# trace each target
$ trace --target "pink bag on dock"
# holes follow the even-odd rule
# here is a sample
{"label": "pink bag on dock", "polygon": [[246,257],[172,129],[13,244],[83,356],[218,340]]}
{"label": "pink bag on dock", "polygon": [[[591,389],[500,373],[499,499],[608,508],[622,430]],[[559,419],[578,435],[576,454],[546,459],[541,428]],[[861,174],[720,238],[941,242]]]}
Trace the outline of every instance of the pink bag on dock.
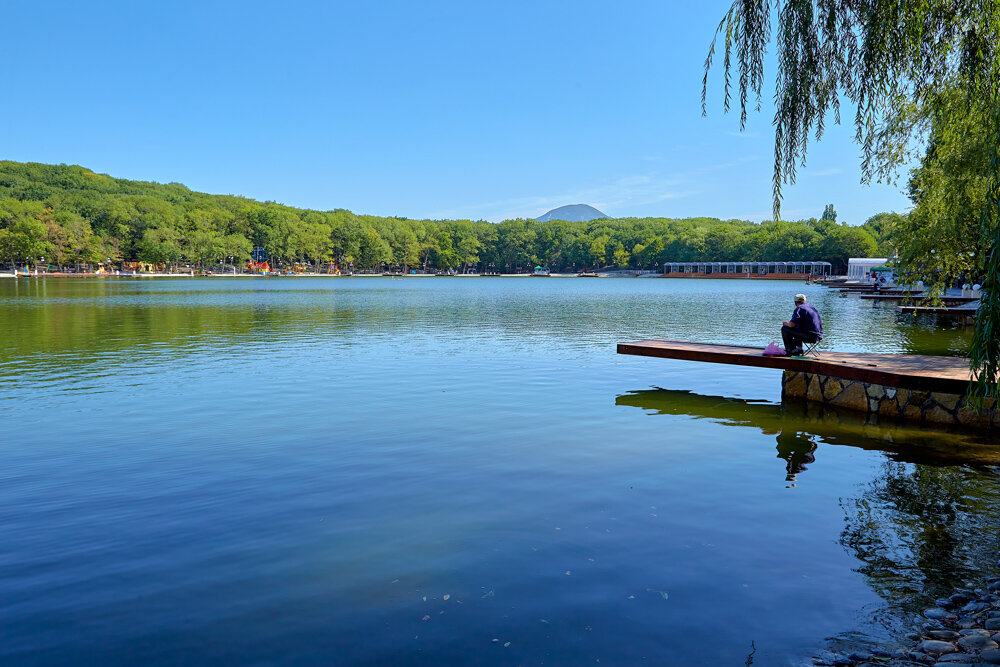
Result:
{"label": "pink bag on dock", "polygon": [[763,352],[763,356],[786,356],[786,351],[782,348],[772,341],[766,347]]}

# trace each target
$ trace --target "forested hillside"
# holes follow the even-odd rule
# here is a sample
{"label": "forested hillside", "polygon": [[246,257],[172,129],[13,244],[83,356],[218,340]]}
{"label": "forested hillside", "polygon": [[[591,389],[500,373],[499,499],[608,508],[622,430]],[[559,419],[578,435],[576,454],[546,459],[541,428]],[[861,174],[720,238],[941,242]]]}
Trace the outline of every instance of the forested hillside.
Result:
{"label": "forested hillside", "polygon": [[318,266],[330,262],[358,270],[471,268],[507,272],[544,263],[556,271],[597,267],[654,268],[666,261],[789,260],[825,260],[842,269],[848,257],[876,255],[898,215],[877,215],[860,228],[837,223],[831,206],[820,219],[755,223],[737,220],[641,218],[604,219],[587,222],[508,220],[498,223],[464,220],[419,220],[361,215],[346,210],[314,211],[234,196],[197,193],[177,183],[164,184],[118,179],[75,166],[0,161],[0,262],[15,263],[70,265],[128,261],[173,265],[208,265],[246,262],[255,247],[262,247],[273,261],[286,266],[298,261]]}

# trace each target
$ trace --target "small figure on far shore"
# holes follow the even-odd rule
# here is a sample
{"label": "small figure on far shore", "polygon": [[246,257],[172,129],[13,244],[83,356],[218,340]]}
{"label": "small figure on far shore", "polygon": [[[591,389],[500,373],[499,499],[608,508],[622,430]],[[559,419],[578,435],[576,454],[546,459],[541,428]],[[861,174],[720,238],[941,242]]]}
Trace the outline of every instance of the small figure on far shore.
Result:
{"label": "small figure on far shore", "polygon": [[784,322],[781,331],[784,347],[786,351],[786,356],[794,356],[803,354],[803,343],[813,343],[821,340],[823,336],[821,318],[818,312],[812,305],[807,303],[805,294],[796,294],[794,298],[795,306],[791,319]]}

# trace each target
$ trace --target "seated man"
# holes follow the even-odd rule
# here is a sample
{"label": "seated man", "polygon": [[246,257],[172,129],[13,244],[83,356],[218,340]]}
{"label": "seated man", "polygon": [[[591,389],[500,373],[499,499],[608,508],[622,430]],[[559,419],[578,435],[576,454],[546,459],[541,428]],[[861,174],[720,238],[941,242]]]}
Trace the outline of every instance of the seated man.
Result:
{"label": "seated man", "polygon": [[805,295],[797,293],[794,298],[795,306],[791,319],[784,322],[781,331],[783,342],[787,356],[799,355],[803,353],[803,343],[811,343],[821,340],[823,336],[821,318],[817,310],[811,305],[807,303]]}

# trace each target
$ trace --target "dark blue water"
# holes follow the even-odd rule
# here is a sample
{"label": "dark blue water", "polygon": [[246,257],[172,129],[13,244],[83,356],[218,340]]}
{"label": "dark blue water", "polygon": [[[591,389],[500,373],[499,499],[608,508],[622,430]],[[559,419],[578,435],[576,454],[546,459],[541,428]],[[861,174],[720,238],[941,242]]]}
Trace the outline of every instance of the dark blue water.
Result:
{"label": "dark blue water", "polygon": [[777,371],[619,356],[614,343],[654,336],[764,345],[791,311],[791,294],[804,290],[823,313],[831,349],[957,353],[968,344],[968,333],[799,283],[620,279],[205,279],[169,280],[5,280],[0,286],[0,624],[0,660],[5,664],[536,664],[744,664],[753,642],[755,665],[805,664],[821,650],[865,640],[891,645],[928,596],[971,575],[995,543],[1000,448],[976,435],[926,432],[780,403]]}

